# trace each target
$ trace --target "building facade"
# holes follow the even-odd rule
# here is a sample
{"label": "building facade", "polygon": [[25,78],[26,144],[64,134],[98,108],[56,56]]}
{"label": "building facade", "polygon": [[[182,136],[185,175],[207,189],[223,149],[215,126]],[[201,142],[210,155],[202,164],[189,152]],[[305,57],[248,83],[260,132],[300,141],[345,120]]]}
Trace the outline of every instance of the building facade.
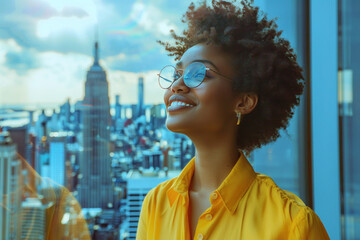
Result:
{"label": "building facade", "polygon": [[144,199],[146,195],[151,189],[155,187],[160,183],[169,179],[170,178],[160,178],[155,176],[153,177],[131,177],[127,179],[127,189],[126,210],[126,214],[127,218],[125,223],[122,227],[127,233],[129,240],[136,240],[136,235],[141,208]]}
{"label": "building facade", "polygon": [[95,47],[94,62],[87,74],[87,79],[85,85],[85,97],[83,103],[82,121],[83,125],[83,130],[82,153],[80,159],[80,164],[79,185],[78,189],[80,205],[84,208],[105,208],[113,205],[113,187],[110,172],[111,165],[109,152],[110,132],[110,125],[111,121],[108,88],[108,84],[105,71],[99,64],[98,51],[98,44],[95,42]]}
{"label": "building facade", "polygon": [[21,189],[22,186],[21,181],[21,165],[20,161],[16,159],[16,145],[12,143],[10,137],[4,133],[0,133],[0,194],[1,200],[0,202],[2,206],[0,208],[0,239],[11,239],[16,240],[20,239],[21,213],[21,200],[22,194]]}

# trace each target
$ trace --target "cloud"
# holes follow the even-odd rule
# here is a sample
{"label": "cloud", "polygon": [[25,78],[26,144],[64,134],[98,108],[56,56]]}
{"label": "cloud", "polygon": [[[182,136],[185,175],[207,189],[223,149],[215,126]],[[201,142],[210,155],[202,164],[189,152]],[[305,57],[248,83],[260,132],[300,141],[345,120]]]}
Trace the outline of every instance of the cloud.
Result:
{"label": "cloud", "polygon": [[[17,8],[13,7],[12,1],[5,2],[2,9],[7,9],[0,23],[0,38],[14,38],[22,47],[35,49],[39,51],[55,51],[67,53],[92,54],[91,47],[95,39],[96,25],[98,30],[99,40],[102,47],[101,56],[106,57],[118,55],[122,53],[130,57],[134,62],[121,65],[125,67],[130,66],[130,69],[121,69],[128,71],[147,71],[155,68],[148,67],[142,68],[132,66],[149,66],[149,63],[140,64],[143,55],[151,54],[156,59],[163,58],[162,47],[157,44],[156,40],[169,38],[169,29],[180,29],[180,18],[184,10],[166,2],[157,0],[145,1],[146,5],[140,1],[86,1],[82,0],[76,1],[65,0],[61,1],[37,0],[31,6],[32,0],[15,0]],[[134,56],[139,54],[140,58]]]}
{"label": "cloud", "polygon": [[[80,53],[88,53],[83,46],[89,41],[89,39],[93,40],[94,32],[94,27],[97,22],[96,4],[92,1],[85,2],[80,0],[72,3],[68,1],[58,1],[18,0],[14,0],[16,7],[13,7],[13,1],[8,1],[3,3],[1,9],[8,9],[2,12],[2,17],[0,21],[0,39],[14,38],[22,47],[36,49],[40,51],[70,51]],[[81,1],[83,5],[78,5]]]}
{"label": "cloud", "polygon": [[156,72],[171,61],[161,46],[157,44],[156,40],[169,40],[169,29],[176,29],[180,32],[182,28],[180,20],[191,0],[173,2],[162,0],[144,0],[126,1],[96,0],[92,1],[84,0],[64,0],[60,1],[44,0],[13,0],[3,1],[0,11],[2,15],[0,25],[0,105],[4,103],[19,103],[62,102],[68,97],[79,100],[83,97],[86,72],[92,63],[93,48],[95,39],[95,26],[97,26],[99,39],[101,64],[107,72],[110,85],[110,96],[120,92],[123,102],[135,102],[137,98],[137,79],[140,73],[144,75],[147,88],[145,95],[145,101],[162,101],[162,94],[158,92]]}
{"label": "cloud", "polygon": [[34,54],[34,50],[30,50],[26,49],[19,52],[10,52],[6,53],[5,58],[5,66],[16,71],[21,75],[25,74],[28,70],[36,68],[39,66],[38,61],[35,56]]}
{"label": "cloud", "polygon": [[143,2],[138,2],[133,5],[132,10],[130,14],[130,17],[137,21],[138,24],[146,31],[152,32],[152,34],[158,37],[169,35],[171,29],[176,30],[178,29],[175,24],[171,24],[169,19],[165,17],[167,14],[160,9],[155,7],[150,4],[145,5]]}
{"label": "cloud", "polygon": [[122,61],[126,60],[127,57],[126,54],[122,53],[119,54],[114,56],[110,56],[106,58],[106,62],[109,62],[107,63],[112,64],[114,62]]}
{"label": "cloud", "polygon": [[43,1],[35,0],[23,0],[22,2],[21,0],[22,6],[18,11],[25,15],[36,19],[47,19],[52,17],[58,15],[58,14],[57,10],[52,7],[47,3]]}
{"label": "cloud", "polygon": [[74,17],[83,18],[89,16],[89,14],[84,10],[80,8],[75,7],[71,7],[67,6],[66,8],[65,6],[61,13],[61,16],[68,17]]}
{"label": "cloud", "polygon": [[[21,104],[26,103],[30,104],[45,103],[60,103],[64,101],[68,98],[72,98],[72,102],[83,99],[87,71],[93,63],[93,58],[85,54],[73,53],[61,53],[53,51],[39,52],[32,49],[27,49],[20,47],[14,39],[9,40],[0,40],[0,49],[6,49],[6,53],[0,52],[0,105],[7,104]],[[116,94],[120,94],[124,104],[137,102],[137,81],[140,76],[144,77],[145,92],[144,94],[146,103],[162,103],[163,90],[158,87],[157,80],[157,70],[141,72],[134,72],[114,70],[108,68],[108,63],[109,59],[120,61],[127,59],[126,55],[120,54],[114,57],[109,57],[99,62],[107,73],[107,79],[109,83],[109,97],[113,103]],[[25,68],[26,71],[21,72],[22,65],[16,62],[10,68],[4,63],[9,61],[7,57],[9,51],[18,57],[27,52],[36,60],[36,68]],[[14,65],[21,70],[14,69]]]}
{"label": "cloud", "polygon": [[33,103],[47,103],[62,102],[68,97],[79,99],[83,97],[83,85],[85,81],[86,73],[92,62],[92,58],[87,55],[71,53],[67,54],[52,51],[40,52],[33,49],[27,49],[22,47],[13,39],[9,40],[0,40],[0,49],[5,49],[6,51],[0,53],[0,105],[10,103],[14,104]]}
{"label": "cloud", "polygon": [[38,60],[36,56],[36,50],[32,49],[27,49],[22,47],[13,39],[9,39],[4,41],[0,41],[0,50],[1,48],[0,57],[0,63],[2,66],[14,71],[21,75],[25,74],[29,70],[39,67]]}
{"label": "cloud", "polygon": [[89,14],[82,7],[76,6],[67,6],[69,5],[60,6],[61,10],[57,10],[58,7],[59,9],[59,5],[55,5],[55,7],[52,6],[53,2],[48,2],[37,0],[23,0],[21,1],[17,0],[18,2],[22,2],[22,7],[17,11],[27,16],[37,19],[48,19],[54,17],[62,16],[63,17],[76,17],[81,18],[89,16]]}

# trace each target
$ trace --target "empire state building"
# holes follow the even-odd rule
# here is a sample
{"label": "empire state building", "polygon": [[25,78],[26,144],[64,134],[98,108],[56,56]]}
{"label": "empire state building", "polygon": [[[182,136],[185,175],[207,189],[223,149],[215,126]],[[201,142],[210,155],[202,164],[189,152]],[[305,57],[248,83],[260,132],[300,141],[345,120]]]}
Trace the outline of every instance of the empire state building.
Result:
{"label": "empire state building", "polygon": [[106,77],[106,73],[99,64],[98,45],[96,41],[94,55],[94,62],[87,73],[87,79],[85,85],[85,97],[83,103],[83,151],[80,157],[80,169],[78,190],[80,203],[83,208],[105,208],[113,205],[113,185],[111,180],[110,171],[111,161],[109,153],[110,133],[110,125],[111,121],[108,88],[108,83]]}

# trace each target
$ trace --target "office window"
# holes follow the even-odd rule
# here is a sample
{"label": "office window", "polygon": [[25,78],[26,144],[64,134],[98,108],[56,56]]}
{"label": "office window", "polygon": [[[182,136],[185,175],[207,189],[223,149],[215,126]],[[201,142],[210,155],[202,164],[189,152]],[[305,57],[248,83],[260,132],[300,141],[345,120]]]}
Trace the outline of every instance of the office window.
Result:
{"label": "office window", "polygon": [[[290,122],[286,131],[281,131],[281,137],[275,142],[262,147],[256,150],[252,154],[251,161],[256,171],[268,175],[273,178],[276,183],[282,188],[296,194],[302,198],[307,204],[311,204],[309,199],[307,183],[309,175],[305,171],[307,168],[307,150],[305,147],[307,129],[306,121],[307,113],[306,108],[307,92],[305,87],[300,105],[296,110],[294,115]],[[300,0],[293,1],[281,0],[271,1],[259,0],[254,3],[259,6],[264,12],[268,13],[269,18],[278,18],[277,22],[279,29],[283,30],[282,36],[289,40],[291,45],[294,49],[298,57],[298,61],[304,70],[303,74],[305,78],[307,73],[306,64],[306,11],[307,13],[306,1]]]}
{"label": "office window", "polygon": [[338,78],[339,82],[338,90],[339,115],[340,129],[340,155],[342,171],[342,238],[347,240],[360,239],[360,203],[360,163],[359,158],[360,154],[360,150],[359,146],[360,142],[360,73],[360,33],[358,29],[358,23],[360,20],[359,10],[360,6],[360,2],[356,0],[341,0],[339,3],[339,71]]}

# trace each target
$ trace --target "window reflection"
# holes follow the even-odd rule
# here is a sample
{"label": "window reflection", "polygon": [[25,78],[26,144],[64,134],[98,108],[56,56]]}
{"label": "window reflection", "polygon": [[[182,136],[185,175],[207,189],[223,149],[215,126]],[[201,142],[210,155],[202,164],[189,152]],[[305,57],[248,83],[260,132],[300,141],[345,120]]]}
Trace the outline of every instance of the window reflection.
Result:
{"label": "window reflection", "polygon": [[78,202],[70,192],[64,187],[45,177],[40,177],[28,163],[20,156],[16,154],[17,147],[12,140],[8,131],[5,132],[1,131],[0,134],[0,201],[0,235],[1,239],[90,239],[89,231]]}
{"label": "window reflection", "polygon": [[342,238],[351,240],[360,238],[360,173],[359,175],[360,163],[359,158],[360,154],[360,150],[359,146],[360,142],[360,101],[358,100],[360,92],[360,75],[359,71],[360,61],[360,33],[357,29],[360,18],[358,12],[360,5],[360,1],[352,0],[347,1],[341,0],[339,3],[339,70],[338,79],[339,83],[338,88],[339,90],[338,95],[341,145],[340,148],[341,152],[342,178],[342,209],[343,213],[342,224]]}

